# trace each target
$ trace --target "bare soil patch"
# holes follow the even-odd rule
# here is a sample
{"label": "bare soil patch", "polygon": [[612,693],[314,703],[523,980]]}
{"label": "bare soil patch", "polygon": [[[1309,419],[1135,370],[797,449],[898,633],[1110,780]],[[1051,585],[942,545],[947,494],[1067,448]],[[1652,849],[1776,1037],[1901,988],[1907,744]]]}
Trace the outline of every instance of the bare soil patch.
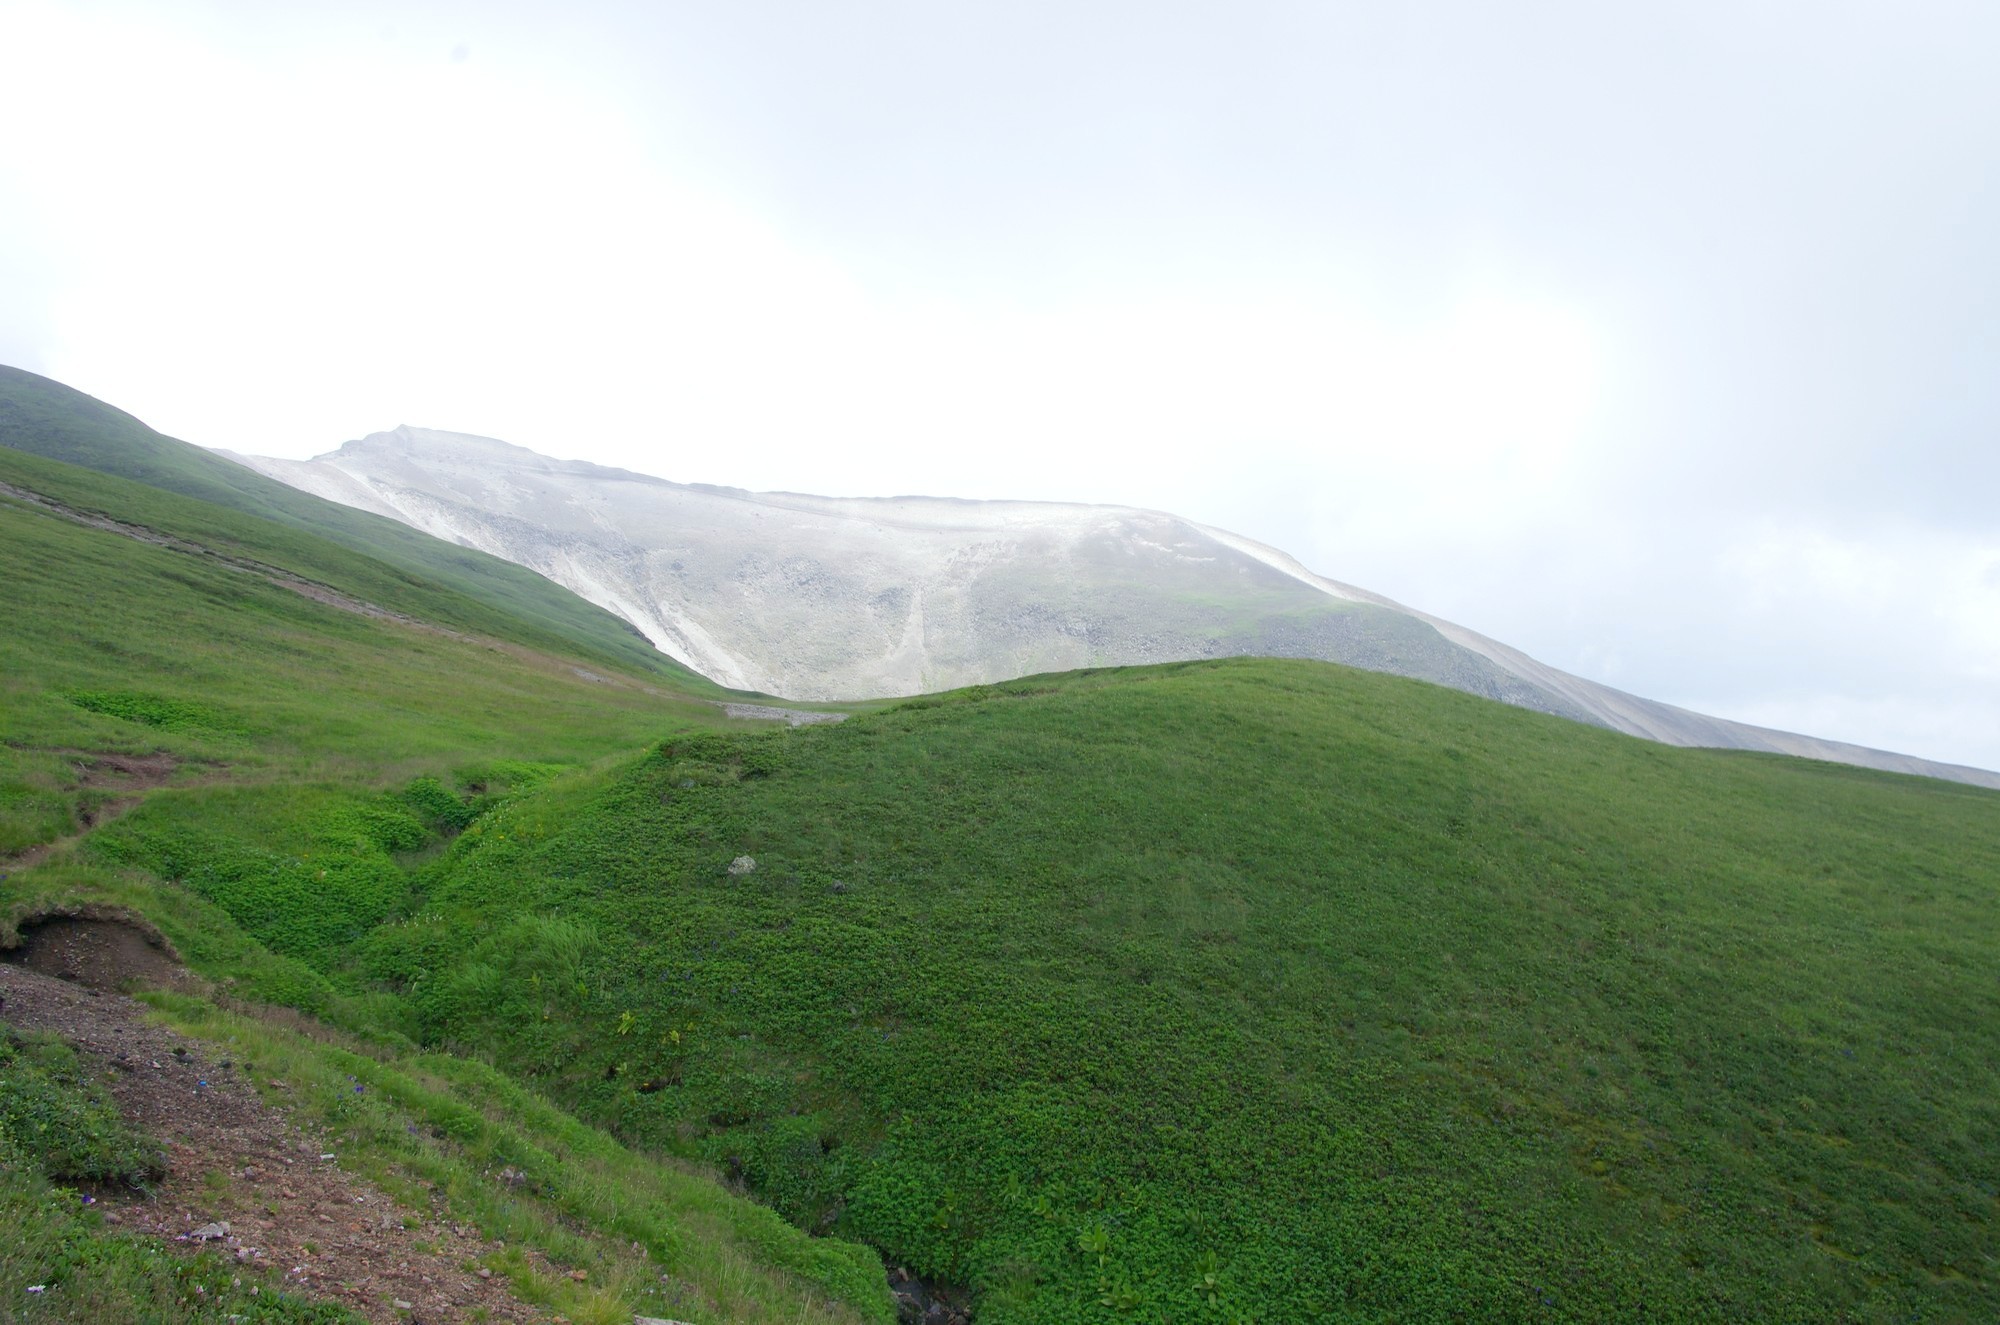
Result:
{"label": "bare soil patch", "polygon": [[161,785],[180,767],[180,757],[161,751],[147,755],[115,755],[109,751],[57,751],[75,760],[85,787],[113,787],[119,791],[145,791]]}
{"label": "bare soil patch", "polygon": [[98,751],[59,750],[55,752],[71,759],[78,768],[81,785],[85,787],[104,787],[122,791],[139,791],[162,785],[181,765],[181,758],[166,751],[137,755]]}
{"label": "bare soil patch", "polygon": [[843,722],[849,716],[845,713],[817,710],[791,709],[773,706],[717,701],[727,717],[738,719],[782,721],[791,726]]}
{"label": "bare soil patch", "polygon": [[25,921],[18,926],[20,945],[0,953],[0,959],[46,976],[79,984],[96,991],[115,991],[132,982],[168,989],[187,987],[193,979],[164,938],[127,920],[99,918],[89,915],[56,915]]}

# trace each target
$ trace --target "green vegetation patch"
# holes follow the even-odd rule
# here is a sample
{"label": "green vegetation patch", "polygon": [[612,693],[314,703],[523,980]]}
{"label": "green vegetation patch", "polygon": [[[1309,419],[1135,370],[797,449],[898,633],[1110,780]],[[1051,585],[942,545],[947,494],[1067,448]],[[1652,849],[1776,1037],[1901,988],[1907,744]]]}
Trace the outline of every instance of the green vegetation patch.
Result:
{"label": "green vegetation patch", "polygon": [[73,690],[64,695],[71,703],[86,711],[173,731],[198,730],[228,730],[227,725],[212,708],[195,702],[133,691],[107,690]]}
{"label": "green vegetation patch", "polygon": [[24,1164],[46,1179],[68,1183],[118,1184],[141,1188],[162,1175],[164,1159],[158,1145],[128,1127],[101,1088],[87,1078],[71,1049],[56,1036],[25,1035],[9,1030],[0,1041],[0,1159],[11,1165]]}
{"label": "green vegetation patch", "polygon": [[338,965],[345,949],[405,906],[413,885],[394,857],[421,848],[432,836],[423,822],[393,794],[363,795],[336,788],[290,787],[281,796],[268,789],[221,786],[160,794],[90,839],[87,857],[107,865],[139,868],[184,886],[221,907],[237,924],[272,950],[326,971]]}
{"label": "green vegetation patch", "polygon": [[0,754],[0,765],[6,769],[0,776],[0,857],[11,856],[30,847],[68,835],[77,827],[75,780],[55,757],[8,751]]}

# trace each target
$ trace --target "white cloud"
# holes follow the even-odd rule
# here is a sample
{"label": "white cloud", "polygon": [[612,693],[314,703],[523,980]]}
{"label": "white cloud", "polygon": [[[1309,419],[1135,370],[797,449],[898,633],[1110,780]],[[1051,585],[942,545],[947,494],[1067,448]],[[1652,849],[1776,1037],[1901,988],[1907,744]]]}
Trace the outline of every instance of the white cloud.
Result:
{"label": "white cloud", "polygon": [[161,428],[212,444],[301,454],[398,420],[482,431],[683,476],[703,451],[713,480],[864,491],[914,486],[992,491],[995,452],[1036,495],[1165,502],[1209,480],[1149,485],[1176,464],[1204,470],[1229,453],[1342,483],[1416,490],[1469,516],[1502,488],[1546,482],[1591,402],[1594,347],[1584,318],[1523,298],[1476,292],[1426,322],[1328,303],[1313,292],[1201,291],[1021,304],[937,300],[876,290],[736,202],[670,177],[616,108],[568,86],[418,57],[392,44],[253,59],[165,26],[30,7],[14,20],[11,45],[39,53],[16,67],[5,109],[50,125],[16,160],[47,231],[64,235],[52,372],[115,394]]}
{"label": "white cloud", "polygon": [[1916,649],[1956,681],[2000,683],[2000,541],[1992,537],[1905,526],[1883,526],[1851,534],[1804,523],[1762,527],[1718,556],[1719,578],[1736,586],[1736,610],[1751,616],[1775,614],[1799,623],[1812,642],[1864,657],[1900,657]]}
{"label": "white cloud", "polygon": [[2000,767],[2000,551],[1994,538],[1898,525],[1847,531],[1789,522],[1755,530],[1717,556],[1714,581],[1727,596],[1720,608],[1745,656],[1736,693],[1693,694],[1674,702],[1749,721],[1985,767]]}

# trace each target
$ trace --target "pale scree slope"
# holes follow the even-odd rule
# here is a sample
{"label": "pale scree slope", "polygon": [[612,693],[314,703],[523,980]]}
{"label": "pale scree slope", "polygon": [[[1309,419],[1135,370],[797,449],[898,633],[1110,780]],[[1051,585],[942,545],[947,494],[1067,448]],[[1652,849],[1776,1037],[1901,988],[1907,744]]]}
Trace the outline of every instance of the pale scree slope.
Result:
{"label": "pale scree slope", "polygon": [[1482,635],[1313,573],[1276,548],[1167,514],[1121,507],[926,498],[842,499],[688,485],[537,453],[488,438],[406,427],[368,437],[306,462],[234,456],[256,470],[318,496],[378,513],[531,568],[629,621],[665,653],[726,685],[807,701],[901,696],[1055,670],[1250,654],[1321,659],[1401,674],[1671,744],[1758,749],[2000,787],[2000,775],[1717,719],[1623,693],[1551,668]]}

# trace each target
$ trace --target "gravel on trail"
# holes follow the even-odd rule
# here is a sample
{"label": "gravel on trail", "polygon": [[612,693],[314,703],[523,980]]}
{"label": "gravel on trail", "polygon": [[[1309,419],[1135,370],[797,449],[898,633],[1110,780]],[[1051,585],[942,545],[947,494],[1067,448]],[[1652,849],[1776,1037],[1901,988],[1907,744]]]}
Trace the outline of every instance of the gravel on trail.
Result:
{"label": "gravel on trail", "polygon": [[209,1047],[146,1020],[146,1007],[114,989],[137,973],[163,984],[180,983],[186,974],[142,934],[113,920],[72,920],[47,925],[0,967],[0,1019],[25,1032],[53,1032],[71,1045],[129,1122],[164,1146],[167,1173],[150,1193],[95,1193],[106,1222],[177,1248],[215,1250],[248,1266],[279,1273],[290,1292],[339,1302],[374,1322],[547,1321],[551,1316],[510,1296],[501,1275],[480,1276],[476,1260],[500,1245],[429,1210],[406,1210],[371,1183],[341,1168],[332,1143],[293,1124],[282,1110],[265,1102],[233,1061],[215,1059]]}

